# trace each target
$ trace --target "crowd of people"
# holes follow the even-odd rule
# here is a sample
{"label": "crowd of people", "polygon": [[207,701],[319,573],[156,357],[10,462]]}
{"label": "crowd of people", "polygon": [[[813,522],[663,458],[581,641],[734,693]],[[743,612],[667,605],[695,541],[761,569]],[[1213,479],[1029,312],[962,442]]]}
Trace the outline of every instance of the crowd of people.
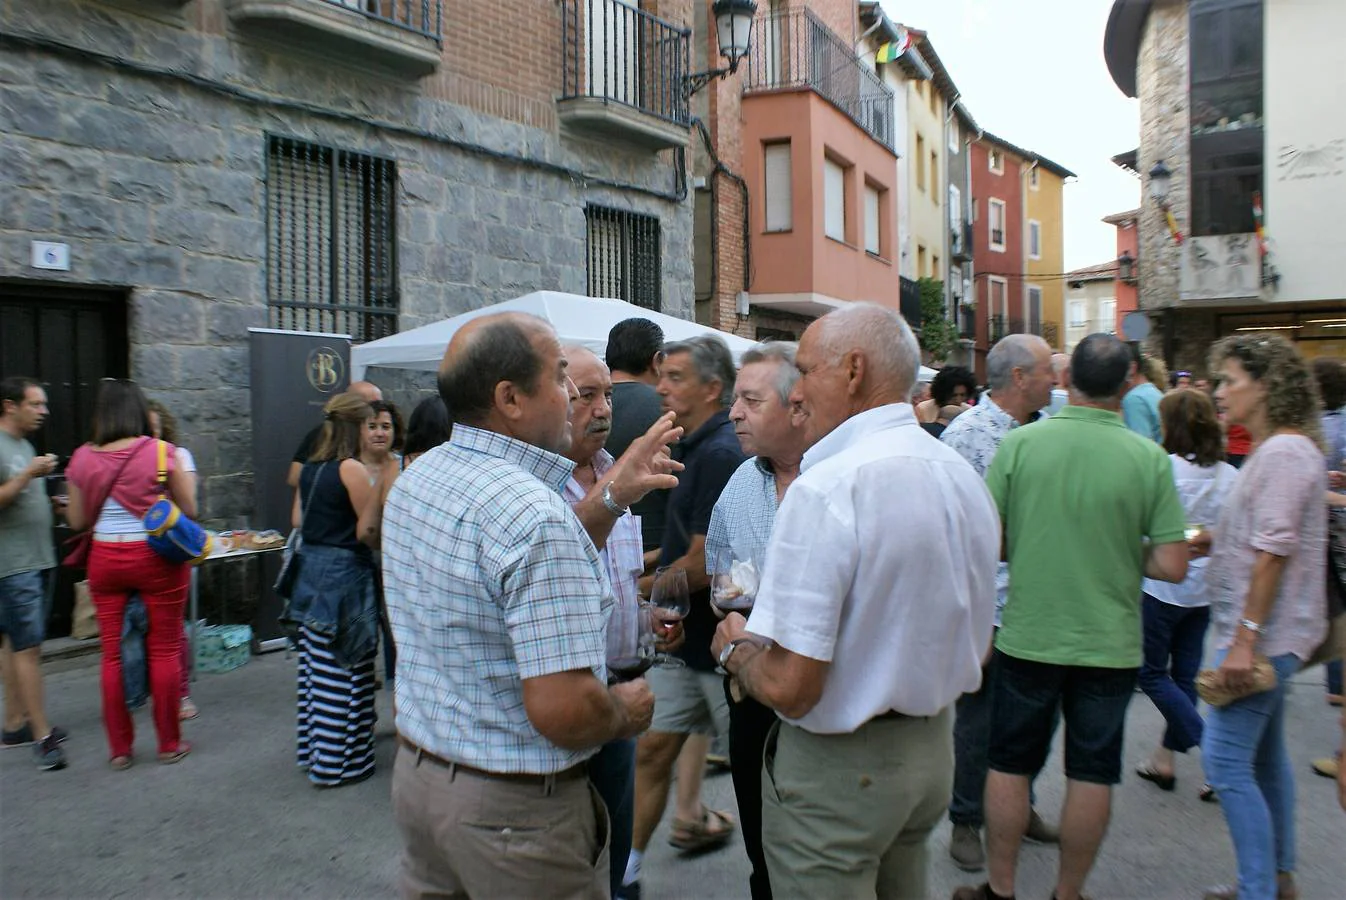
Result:
{"label": "crowd of people", "polygon": [[[711,850],[742,834],[752,897],[926,897],[929,834],[947,815],[954,863],[987,879],[954,892],[955,900],[1013,898],[1021,842],[1060,844],[1054,898],[1080,898],[1109,824],[1128,706],[1140,688],[1167,721],[1163,739],[1134,774],[1159,790],[1176,790],[1180,755],[1200,748],[1199,798],[1220,803],[1237,858],[1237,884],[1208,892],[1213,900],[1295,898],[1294,776],[1284,747],[1286,684],[1305,665],[1339,656],[1346,557],[1346,363],[1306,360],[1279,335],[1236,334],[1211,349],[1210,380],[1174,373],[1108,334],[1089,335],[1066,357],[1034,335],[1008,335],[990,350],[983,389],[969,370],[947,367],[922,386],[916,338],[893,310],[856,303],[816,320],[797,342],[762,342],[736,360],[715,335],[668,343],[653,321],[630,319],[612,329],[604,356],[562,344],[547,322],[520,313],[481,316],[454,334],[438,372],[438,395],[420,402],[408,420],[367,381],[331,399],[292,463],[294,549],[284,617],[297,647],[297,763],[317,789],[357,784],[373,775],[377,653],[382,643],[397,731],[392,805],[403,840],[402,896],[641,897],[641,864],[672,800],[667,841],[685,851]],[[133,765],[134,726],[124,686],[121,639],[128,601],[143,601],[148,679],[161,764],[186,757],[183,618],[188,569],[147,547],[143,511],[160,495],[195,516],[194,467],[134,382],[106,381],[99,392],[92,440],[70,460],[68,502],[50,504],[40,482],[53,466],[26,442],[48,413],[40,384],[11,377],[0,392],[0,628],[5,638],[5,743],[30,743],[42,768],[59,768],[65,734],[45,719],[37,661],[42,572],[55,564],[46,534],[54,513],[88,536],[86,566],[101,629],[103,711],[112,768]],[[701,781],[711,736],[725,737],[739,816],[703,803]],[[1036,808],[1034,788],[1062,723],[1066,793],[1058,824]],[[1314,764],[1346,795],[1339,752]],[[1328,670],[1328,703],[1341,705],[1340,663]]]}

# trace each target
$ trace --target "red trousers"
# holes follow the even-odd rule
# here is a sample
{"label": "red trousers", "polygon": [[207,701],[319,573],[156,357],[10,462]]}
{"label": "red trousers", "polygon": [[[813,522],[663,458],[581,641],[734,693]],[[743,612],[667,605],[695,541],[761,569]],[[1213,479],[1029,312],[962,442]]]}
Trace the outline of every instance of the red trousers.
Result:
{"label": "red trousers", "polygon": [[126,606],[130,592],[139,592],[145,605],[148,618],[146,653],[153,713],[159,753],[176,752],[180,742],[179,706],[182,694],[182,651],[184,640],[184,613],[189,581],[188,565],[169,562],[143,542],[109,543],[95,541],[92,545],[88,568],[89,585],[98,620],[102,651],[101,684],[104,722],[112,757],[133,755],[134,723],[125,701],[122,672],[121,637]]}

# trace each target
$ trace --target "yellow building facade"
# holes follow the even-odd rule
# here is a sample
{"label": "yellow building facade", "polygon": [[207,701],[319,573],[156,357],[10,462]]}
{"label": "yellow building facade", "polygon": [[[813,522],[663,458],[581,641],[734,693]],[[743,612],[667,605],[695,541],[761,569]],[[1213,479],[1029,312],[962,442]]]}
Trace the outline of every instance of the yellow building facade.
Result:
{"label": "yellow building facade", "polygon": [[[1069,172],[1039,157],[1024,164],[1022,172],[1025,220],[1023,224],[1024,256],[1023,310],[1030,330],[1040,334],[1057,350],[1063,350],[1065,345],[1065,282],[1061,274],[1065,272],[1064,255],[1064,189]],[[1033,324],[1040,325],[1040,330],[1032,329]]]}

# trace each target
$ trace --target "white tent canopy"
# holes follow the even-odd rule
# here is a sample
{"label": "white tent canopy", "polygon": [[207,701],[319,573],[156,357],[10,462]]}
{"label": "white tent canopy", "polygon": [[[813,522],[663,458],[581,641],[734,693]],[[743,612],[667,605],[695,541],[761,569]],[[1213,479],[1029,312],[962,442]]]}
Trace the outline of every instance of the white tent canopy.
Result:
{"label": "white tent canopy", "polygon": [[[563,344],[579,344],[604,357],[608,333],[620,321],[637,317],[649,319],[659,325],[668,341],[684,340],[701,334],[714,334],[726,342],[737,365],[743,353],[754,345],[753,341],[689,321],[653,311],[616,299],[598,298],[552,291],[539,291],[354,347],[351,351],[351,377],[353,381],[363,380],[369,367],[437,371],[446,347],[454,333],[466,323],[480,316],[509,311],[532,313],[548,321],[556,330]],[[921,365],[918,380],[927,382],[934,377],[935,370]]]}
{"label": "white tent canopy", "polygon": [[539,291],[354,347],[351,351],[351,380],[362,380],[370,366],[436,372],[450,338],[464,324],[480,316],[509,311],[532,313],[550,322],[564,344],[579,344],[604,357],[609,332],[619,321],[637,317],[649,319],[659,325],[668,341],[684,340],[701,334],[714,334],[725,341],[737,363],[744,352],[754,345],[753,341],[682,319],[656,312],[616,299],[598,298],[551,291]]}

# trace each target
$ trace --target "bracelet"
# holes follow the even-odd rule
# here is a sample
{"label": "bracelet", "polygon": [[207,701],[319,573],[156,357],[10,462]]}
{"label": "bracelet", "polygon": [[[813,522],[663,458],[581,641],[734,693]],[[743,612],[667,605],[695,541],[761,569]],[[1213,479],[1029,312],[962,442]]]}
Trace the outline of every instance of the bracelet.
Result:
{"label": "bracelet", "polygon": [[1254,634],[1261,635],[1264,630],[1263,625],[1247,618],[1244,618],[1239,621],[1240,626]]}

